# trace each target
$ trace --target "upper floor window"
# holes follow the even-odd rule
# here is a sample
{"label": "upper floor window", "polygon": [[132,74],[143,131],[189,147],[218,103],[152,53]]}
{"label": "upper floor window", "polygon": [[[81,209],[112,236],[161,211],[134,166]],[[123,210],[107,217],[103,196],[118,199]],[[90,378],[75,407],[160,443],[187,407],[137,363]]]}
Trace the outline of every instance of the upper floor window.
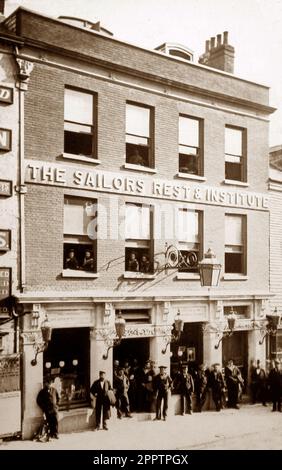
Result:
{"label": "upper floor window", "polygon": [[179,272],[198,272],[198,262],[201,256],[202,248],[202,213],[199,211],[190,210],[179,208],[177,220],[178,232],[178,249],[180,252],[180,259]]}
{"label": "upper floor window", "polygon": [[126,205],[125,222],[125,270],[134,272],[151,273],[153,272],[153,258],[152,213],[152,207],[147,205],[127,203]]}
{"label": "upper floor window", "polygon": [[97,215],[97,206],[95,201],[90,200],[86,202],[80,198],[70,197],[65,197],[64,204],[64,269],[75,271],[76,276],[80,276],[78,271],[91,272],[96,272],[97,250],[95,231],[96,229],[96,221],[94,220]]}
{"label": "upper floor window", "polygon": [[197,175],[202,176],[203,171],[202,170],[202,150],[203,146],[202,139],[202,126],[200,120],[184,116],[179,116],[179,172]]}
{"label": "upper floor window", "polygon": [[94,108],[94,95],[89,93],[79,91],[69,88],[65,88],[64,107],[64,152],[66,153],[91,157],[95,155],[95,150],[94,141],[95,137],[94,128],[95,123]]}
{"label": "upper floor window", "polygon": [[225,273],[245,274],[245,270],[246,245],[245,237],[246,231],[246,220],[245,216],[239,215],[227,214],[225,217]]}
{"label": "upper floor window", "polygon": [[127,103],[126,106],[126,163],[127,163],[149,167],[153,167],[153,156],[152,133],[152,112],[151,108]]}
{"label": "upper floor window", "polygon": [[246,172],[245,167],[244,149],[245,145],[245,133],[243,129],[235,128],[226,126],[225,129],[225,178],[231,180],[239,181],[243,182],[246,181],[245,172]]}

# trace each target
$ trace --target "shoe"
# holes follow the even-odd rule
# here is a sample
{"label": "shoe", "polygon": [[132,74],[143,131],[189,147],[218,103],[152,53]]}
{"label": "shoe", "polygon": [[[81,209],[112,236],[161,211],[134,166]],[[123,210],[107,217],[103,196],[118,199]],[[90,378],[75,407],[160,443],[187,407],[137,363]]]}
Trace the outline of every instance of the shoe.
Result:
{"label": "shoe", "polygon": [[53,438],[58,439],[59,439],[59,437],[56,433],[53,437]]}
{"label": "shoe", "polygon": [[267,404],[265,403],[263,403],[263,406],[267,407]]}
{"label": "shoe", "polygon": [[189,415],[192,415],[192,411],[190,409],[188,412]]}
{"label": "shoe", "polygon": [[233,407],[235,408],[234,409],[240,410],[239,409],[241,408],[237,405]]}
{"label": "shoe", "polygon": [[100,427],[98,426],[93,430],[95,431],[99,431],[100,429]]}
{"label": "shoe", "polygon": [[122,416],[118,416],[117,415],[118,419],[122,419]]}
{"label": "shoe", "polygon": [[108,427],[107,426],[103,426],[103,430],[108,430]]}
{"label": "shoe", "polygon": [[156,417],[155,416],[154,421],[159,420],[161,420],[161,418]]}
{"label": "shoe", "polygon": [[166,417],[163,417],[163,421],[166,421]]}
{"label": "shoe", "polygon": [[126,414],[128,415],[125,415],[125,417],[130,418],[134,417],[130,414]]}
{"label": "shoe", "polygon": [[185,416],[185,413],[181,413],[182,416]]}

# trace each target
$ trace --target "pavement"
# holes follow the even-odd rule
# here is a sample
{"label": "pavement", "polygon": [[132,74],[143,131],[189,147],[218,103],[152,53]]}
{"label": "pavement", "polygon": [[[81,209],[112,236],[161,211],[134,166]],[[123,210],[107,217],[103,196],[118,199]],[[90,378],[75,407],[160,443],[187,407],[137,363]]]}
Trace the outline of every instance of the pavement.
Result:
{"label": "pavement", "polygon": [[108,422],[109,430],[94,431],[90,430],[65,434],[60,434],[58,441],[54,439],[46,443],[16,440],[0,442],[0,450],[120,450],[227,450],[282,450],[282,413],[272,412],[270,404],[266,407],[259,405],[243,404],[239,410],[231,409],[225,409],[219,412],[213,411],[206,411],[183,416],[168,416],[167,421],[153,421],[154,415],[151,415],[151,420],[144,420],[144,416],[135,414],[133,419],[124,418],[120,420],[113,418]]}

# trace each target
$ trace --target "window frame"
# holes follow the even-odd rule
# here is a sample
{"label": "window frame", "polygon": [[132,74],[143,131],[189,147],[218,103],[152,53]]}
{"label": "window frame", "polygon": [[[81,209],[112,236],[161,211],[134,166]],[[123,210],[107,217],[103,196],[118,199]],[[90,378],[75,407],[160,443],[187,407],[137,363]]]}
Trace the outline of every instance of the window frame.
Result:
{"label": "window frame", "polygon": [[[93,240],[89,238],[87,234],[75,233],[68,233],[68,231],[65,231],[65,227],[63,227],[63,273],[64,277],[98,277],[97,270],[97,235]],[[68,249],[74,249],[73,246],[77,246],[82,249],[83,246],[87,247],[92,253],[94,261],[94,266],[93,270],[84,270],[80,268],[75,269],[67,268],[65,267],[66,257],[65,250],[67,249],[66,245],[71,245]],[[63,216],[65,222],[65,212],[66,200],[70,200],[78,202],[81,202],[81,206],[85,209],[87,205],[91,206],[95,205],[97,209],[96,208],[95,214],[89,217],[89,222],[93,221],[96,217],[97,220],[98,214],[97,199],[88,198],[77,196],[72,195],[64,194],[64,212]]]}
{"label": "window frame", "polygon": [[[125,257],[125,272],[129,277],[136,276],[136,277],[143,276],[150,276],[154,275],[154,209],[153,205],[149,204],[136,203],[132,202],[126,201],[125,206],[130,204],[139,207],[149,207],[149,239],[126,238],[126,232],[125,235],[125,247],[124,251]],[[148,272],[140,271],[140,261],[139,264],[139,271],[132,271],[128,269],[128,259],[127,250],[149,250],[149,256],[150,268]],[[125,228],[126,226],[126,218],[125,220]]]}
{"label": "window frame", "polygon": [[[242,245],[233,245],[227,244],[225,239],[224,246],[224,274],[231,276],[247,276],[247,215],[243,214],[231,213],[225,213],[225,225],[226,223],[227,217],[240,217],[241,221],[241,231]],[[241,247],[240,251],[234,251],[234,253],[241,253],[241,272],[226,271],[226,254],[231,252],[226,250],[227,247]],[[225,227],[226,229],[226,224]]]}
{"label": "window frame", "polygon": [[[73,156],[74,159],[82,158],[89,159],[94,160],[94,161],[98,159],[98,102],[98,93],[87,89],[83,89],[78,87],[74,87],[69,85],[64,85],[64,100],[65,98],[65,92],[67,89],[79,93],[83,93],[87,95],[92,96],[92,125],[84,124],[79,123],[81,122],[66,120],[65,117],[65,105],[64,108],[64,154]],[[84,133],[87,135],[91,135],[92,137],[91,142],[92,149],[91,154],[74,153],[66,150],[65,139],[65,134],[66,130],[65,127],[66,123],[73,124],[79,126],[91,127],[91,133]]]}
{"label": "window frame", "polygon": [[[188,176],[191,175],[195,177],[204,177],[204,120],[201,118],[193,116],[180,113],[178,117],[178,170],[180,174],[183,174]],[[183,118],[199,122],[198,123],[198,140],[199,148],[192,145],[182,144],[180,141],[179,130],[180,132],[180,118]],[[187,172],[181,171],[180,160],[180,155],[184,155],[188,157],[192,157],[196,158],[198,162],[197,161],[198,168],[197,172]],[[197,149],[196,154],[190,153],[184,154],[180,152],[180,147],[194,148]]]}
{"label": "window frame", "polygon": [[[125,107],[125,161],[126,165],[135,165],[138,167],[146,169],[148,168],[154,170],[155,168],[155,156],[154,154],[155,142],[154,138],[155,134],[155,113],[154,107],[146,104],[127,100]],[[127,106],[128,105],[150,110],[149,111],[149,137],[145,137],[141,135],[131,134],[127,132],[126,124],[127,118],[126,120]],[[148,165],[136,164],[132,163],[128,161],[127,150],[127,145],[135,145],[136,147],[147,148],[148,150]],[[130,143],[132,142],[127,142],[127,136],[137,137],[141,138],[148,139],[148,145],[136,144]]]}
{"label": "window frame", "polygon": [[[225,179],[228,181],[233,181],[236,183],[247,183],[247,128],[226,124],[225,127],[225,141],[224,139],[225,145],[224,151],[225,159]],[[241,132],[241,155],[234,154],[230,154],[226,152],[226,129],[230,129]],[[227,175],[227,165],[231,163],[236,164],[236,162],[232,162],[227,160],[227,156],[240,158],[240,163],[237,163],[240,167],[241,178],[239,179],[229,178]]]}
{"label": "window frame", "polygon": [[[204,215],[202,210],[195,209],[183,207],[177,207],[177,218],[180,210],[187,212],[192,212],[198,214],[198,235],[199,239],[198,244],[199,245],[198,250],[198,262],[203,258],[203,233]],[[179,252],[186,251],[186,252],[193,251],[197,251],[194,249],[185,249],[184,245],[192,244],[192,242],[180,240],[178,235],[177,248]],[[178,267],[178,274],[190,274],[194,275],[195,274],[199,274],[198,264],[197,266],[191,269]],[[184,249],[180,248],[183,246]]]}

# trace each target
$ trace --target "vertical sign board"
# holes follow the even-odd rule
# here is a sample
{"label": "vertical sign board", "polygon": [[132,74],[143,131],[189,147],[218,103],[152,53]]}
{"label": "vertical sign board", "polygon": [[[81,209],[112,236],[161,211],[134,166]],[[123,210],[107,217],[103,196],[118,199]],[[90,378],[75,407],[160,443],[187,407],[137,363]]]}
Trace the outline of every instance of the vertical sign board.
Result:
{"label": "vertical sign board", "polygon": [[7,298],[11,295],[11,268],[5,268],[1,267],[0,270],[0,301]]}
{"label": "vertical sign board", "polygon": [[0,101],[1,103],[12,104],[13,102],[13,88],[8,87],[0,85]]}
{"label": "vertical sign board", "polygon": [[7,129],[0,128],[0,151],[10,151],[11,149],[11,138],[12,134],[11,130]]}
{"label": "vertical sign board", "polygon": [[1,196],[5,197],[9,197],[12,196],[12,181],[4,180],[0,180],[0,198]]}
{"label": "vertical sign board", "polygon": [[0,252],[3,251],[9,251],[11,248],[11,231],[9,230],[4,230],[0,229]]}

